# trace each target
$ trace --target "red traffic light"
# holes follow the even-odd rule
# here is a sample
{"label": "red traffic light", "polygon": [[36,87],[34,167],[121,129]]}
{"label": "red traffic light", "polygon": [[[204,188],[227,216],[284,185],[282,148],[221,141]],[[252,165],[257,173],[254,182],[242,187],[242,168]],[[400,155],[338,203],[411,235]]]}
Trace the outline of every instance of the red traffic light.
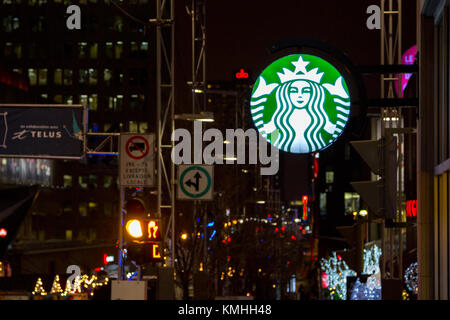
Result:
{"label": "red traffic light", "polygon": [[0,236],[1,238],[5,238],[7,235],[8,234],[6,229],[4,228],[0,228]]}

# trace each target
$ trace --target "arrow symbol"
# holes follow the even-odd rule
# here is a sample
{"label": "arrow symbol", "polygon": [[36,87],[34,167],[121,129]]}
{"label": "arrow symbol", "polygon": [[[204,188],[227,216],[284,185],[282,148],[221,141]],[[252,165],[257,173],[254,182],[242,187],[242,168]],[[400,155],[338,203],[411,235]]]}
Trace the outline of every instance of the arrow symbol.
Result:
{"label": "arrow symbol", "polygon": [[195,175],[194,174],[195,182],[192,182],[191,179],[188,180],[184,183],[188,186],[191,187],[195,187],[195,189],[198,193],[199,189],[199,181],[201,178],[201,176],[198,171],[197,171]]}

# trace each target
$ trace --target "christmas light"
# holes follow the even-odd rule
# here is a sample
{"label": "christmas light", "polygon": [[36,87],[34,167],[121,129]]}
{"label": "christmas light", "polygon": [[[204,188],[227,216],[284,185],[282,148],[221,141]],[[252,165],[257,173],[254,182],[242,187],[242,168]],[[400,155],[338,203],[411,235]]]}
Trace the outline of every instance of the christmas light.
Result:
{"label": "christmas light", "polygon": [[60,284],[59,279],[59,275],[56,275],[54,280],[52,286],[50,293],[53,294],[62,293],[63,291]]}
{"label": "christmas light", "polygon": [[418,263],[416,262],[411,264],[410,264],[408,268],[406,270],[404,276],[405,283],[407,287],[410,292],[416,295],[418,292]]}
{"label": "christmas light", "polygon": [[328,289],[330,292],[330,296],[335,300],[346,300],[347,278],[349,276],[356,276],[356,272],[350,269],[344,260],[337,258],[336,252],[333,252],[331,257],[328,259],[324,259],[322,258],[320,263],[323,271],[327,274],[326,281]]}
{"label": "christmas light", "polygon": [[31,293],[34,295],[38,294],[43,296],[47,295],[46,291],[44,290],[43,285],[41,278],[38,278],[33,292]]}

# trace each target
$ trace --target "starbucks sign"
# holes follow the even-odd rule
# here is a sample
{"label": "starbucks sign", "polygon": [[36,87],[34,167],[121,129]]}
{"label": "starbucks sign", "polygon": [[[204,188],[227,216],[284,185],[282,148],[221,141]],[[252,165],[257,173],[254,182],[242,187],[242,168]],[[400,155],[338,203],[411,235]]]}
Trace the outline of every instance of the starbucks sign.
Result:
{"label": "starbucks sign", "polygon": [[351,103],[349,90],[343,77],[335,67],[325,60],[317,56],[305,54],[293,54],[281,58],[273,62],[260,74],[253,88],[250,105],[252,118],[257,129],[265,139],[277,148],[290,153],[311,153],[324,149],[334,142],[342,133],[348,121]]}

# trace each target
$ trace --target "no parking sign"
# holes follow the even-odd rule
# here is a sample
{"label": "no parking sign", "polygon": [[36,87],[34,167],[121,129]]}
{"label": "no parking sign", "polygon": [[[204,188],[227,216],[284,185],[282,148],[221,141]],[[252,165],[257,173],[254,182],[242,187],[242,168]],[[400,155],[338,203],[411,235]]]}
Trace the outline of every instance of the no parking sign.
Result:
{"label": "no parking sign", "polygon": [[154,144],[155,138],[154,134],[145,134],[123,133],[120,137],[120,185],[126,187],[154,187]]}

